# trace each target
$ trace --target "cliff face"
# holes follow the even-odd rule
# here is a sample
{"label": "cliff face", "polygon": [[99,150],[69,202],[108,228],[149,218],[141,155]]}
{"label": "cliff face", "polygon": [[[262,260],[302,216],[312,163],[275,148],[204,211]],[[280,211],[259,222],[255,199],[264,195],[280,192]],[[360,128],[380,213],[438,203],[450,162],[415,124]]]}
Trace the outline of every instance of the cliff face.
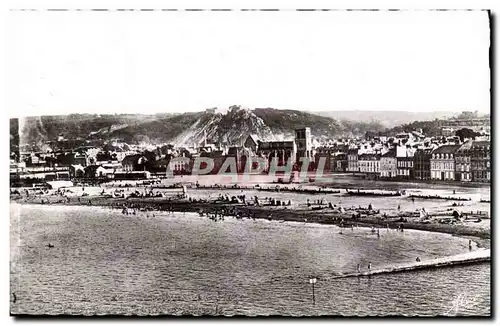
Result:
{"label": "cliff face", "polygon": [[363,130],[354,130],[350,124],[346,124],[337,120],[297,110],[280,110],[269,108],[250,109],[237,106],[232,106],[226,109],[211,109],[200,112],[166,115],[76,115],[31,117],[23,119],[21,130],[21,144],[31,144],[35,143],[39,145],[48,140],[55,140],[61,135],[67,139],[80,139],[84,141],[99,139],[106,141],[113,139],[119,139],[131,143],[170,143],[183,146],[199,145],[206,138],[208,142],[215,142],[231,145],[240,145],[248,134],[254,134],[265,140],[281,140],[294,138],[294,129],[307,126],[311,128],[312,133],[315,138],[326,138],[363,133]]}

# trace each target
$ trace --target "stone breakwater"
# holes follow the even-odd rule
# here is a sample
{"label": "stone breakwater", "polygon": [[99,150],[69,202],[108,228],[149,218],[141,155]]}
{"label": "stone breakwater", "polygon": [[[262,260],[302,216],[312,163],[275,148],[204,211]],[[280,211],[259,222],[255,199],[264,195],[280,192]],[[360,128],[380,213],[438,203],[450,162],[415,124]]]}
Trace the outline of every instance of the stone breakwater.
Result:
{"label": "stone breakwater", "polygon": [[375,270],[369,272],[355,273],[348,273],[343,275],[332,277],[335,278],[358,277],[392,273],[397,273],[416,270],[422,270],[446,267],[457,265],[463,265],[490,262],[491,260],[491,254],[490,249],[482,249],[484,250],[479,250],[468,253],[434,259],[426,261],[411,263],[399,264],[391,267]]}

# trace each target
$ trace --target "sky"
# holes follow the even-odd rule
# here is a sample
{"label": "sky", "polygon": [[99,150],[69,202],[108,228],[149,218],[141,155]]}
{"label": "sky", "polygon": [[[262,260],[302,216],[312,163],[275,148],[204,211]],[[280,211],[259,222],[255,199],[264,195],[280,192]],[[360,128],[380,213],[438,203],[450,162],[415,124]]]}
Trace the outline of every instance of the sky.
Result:
{"label": "sky", "polygon": [[251,108],[266,107],[315,111],[345,110],[449,111],[476,110],[486,113],[490,110],[489,23],[487,11],[392,11],[266,12],[9,12],[6,22],[5,72],[6,102],[10,116],[79,113],[153,113],[198,111],[214,107],[225,107],[236,104]]}

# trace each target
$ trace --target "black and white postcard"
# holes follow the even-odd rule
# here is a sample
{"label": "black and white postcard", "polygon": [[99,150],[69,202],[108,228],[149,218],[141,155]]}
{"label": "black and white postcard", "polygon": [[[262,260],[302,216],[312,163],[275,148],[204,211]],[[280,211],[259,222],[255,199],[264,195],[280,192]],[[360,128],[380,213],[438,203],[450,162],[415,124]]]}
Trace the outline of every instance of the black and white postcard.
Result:
{"label": "black and white postcard", "polygon": [[492,142],[490,78],[491,12],[484,10],[254,10],[18,8],[7,14],[5,87],[10,126],[10,315],[217,316],[307,316],[388,317],[459,316],[491,317],[491,224]]}

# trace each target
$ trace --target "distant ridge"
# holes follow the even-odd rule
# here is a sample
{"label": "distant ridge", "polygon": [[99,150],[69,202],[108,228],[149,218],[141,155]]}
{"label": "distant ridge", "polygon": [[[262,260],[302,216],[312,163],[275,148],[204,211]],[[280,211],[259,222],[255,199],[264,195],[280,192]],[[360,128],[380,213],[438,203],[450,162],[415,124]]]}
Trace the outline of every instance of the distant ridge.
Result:
{"label": "distant ridge", "polygon": [[391,110],[383,111],[361,110],[338,110],[333,111],[318,111],[313,113],[323,116],[340,120],[345,120],[361,122],[379,121],[384,127],[389,128],[399,125],[410,123],[414,121],[425,121],[437,119],[447,119],[459,114],[460,112],[443,111],[425,112],[389,111]]}

